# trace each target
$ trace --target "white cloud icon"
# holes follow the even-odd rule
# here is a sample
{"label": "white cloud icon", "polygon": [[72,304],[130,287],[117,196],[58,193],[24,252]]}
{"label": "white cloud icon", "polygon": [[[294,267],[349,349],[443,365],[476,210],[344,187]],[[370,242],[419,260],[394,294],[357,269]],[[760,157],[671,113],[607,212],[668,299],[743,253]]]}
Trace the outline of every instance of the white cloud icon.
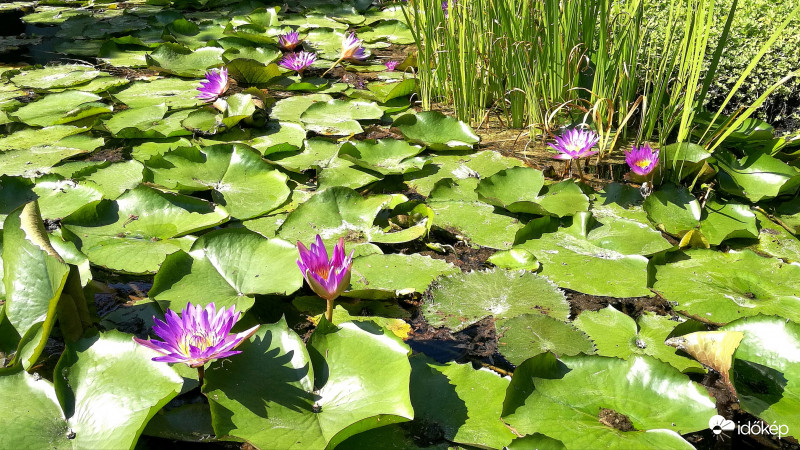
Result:
{"label": "white cloud icon", "polygon": [[714,415],[709,421],[709,427],[713,432],[714,434],[718,435],[725,431],[730,431],[735,429],[735,425],[733,421],[725,419],[724,417],[719,415]]}

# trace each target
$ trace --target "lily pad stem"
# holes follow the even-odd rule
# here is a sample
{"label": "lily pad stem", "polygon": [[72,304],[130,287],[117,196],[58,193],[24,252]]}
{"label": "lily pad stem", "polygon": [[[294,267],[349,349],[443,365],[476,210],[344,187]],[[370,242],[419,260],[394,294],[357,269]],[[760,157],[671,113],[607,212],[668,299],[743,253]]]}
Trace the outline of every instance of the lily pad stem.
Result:
{"label": "lily pad stem", "polygon": [[332,70],[340,63],[344,60],[344,57],[342,57],[333,63],[333,65],[327,70],[322,74],[322,78],[323,77]]}
{"label": "lily pad stem", "polygon": [[199,386],[202,388],[203,383],[205,374],[204,365],[201,365],[197,367],[198,373],[199,382]]}
{"label": "lily pad stem", "polygon": [[330,300],[326,299],[327,306],[325,314],[325,316],[328,322],[332,323],[332,319],[334,306],[334,301],[335,300],[331,299]]}

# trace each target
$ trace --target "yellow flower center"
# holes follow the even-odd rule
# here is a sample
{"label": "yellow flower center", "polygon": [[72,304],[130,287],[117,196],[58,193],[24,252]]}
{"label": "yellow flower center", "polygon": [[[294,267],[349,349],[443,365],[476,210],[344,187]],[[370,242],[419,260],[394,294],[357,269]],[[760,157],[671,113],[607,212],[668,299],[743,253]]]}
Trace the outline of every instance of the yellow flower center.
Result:
{"label": "yellow flower center", "polygon": [[649,159],[642,159],[640,160],[635,162],[635,165],[641,168],[646,168],[650,165],[652,161]]}
{"label": "yellow flower center", "polygon": [[194,332],[196,333],[184,335],[184,336],[179,345],[181,351],[186,355],[190,355],[190,345],[202,351],[216,344],[210,337],[201,332]]}
{"label": "yellow flower center", "polygon": [[327,267],[321,267],[316,269],[315,273],[321,277],[322,279],[327,280],[329,275],[329,268]]}

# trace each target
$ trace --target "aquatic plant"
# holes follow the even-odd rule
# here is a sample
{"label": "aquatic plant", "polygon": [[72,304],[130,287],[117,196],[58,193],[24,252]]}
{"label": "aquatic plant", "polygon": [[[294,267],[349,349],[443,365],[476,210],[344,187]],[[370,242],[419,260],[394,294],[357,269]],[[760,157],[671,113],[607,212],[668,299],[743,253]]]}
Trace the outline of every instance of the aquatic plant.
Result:
{"label": "aquatic plant", "polygon": [[212,302],[204,308],[190,303],[182,310],[180,317],[173,310],[167,309],[164,322],[154,317],[153,332],[164,341],[152,339],[146,340],[134,337],[134,341],[163,355],[152,358],[154,361],[172,363],[184,363],[194,368],[198,368],[201,384],[203,376],[203,366],[209,361],[242,353],[234,349],[258,330],[259,324],[241,333],[231,334],[230,330],[239,319],[240,313],[236,312],[234,306],[217,311],[215,304]]}
{"label": "aquatic plant", "polygon": [[303,71],[310,67],[315,62],[317,58],[316,54],[310,52],[302,51],[297,53],[290,53],[286,54],[279,64],[282,67],[296,72],[301,75]]}
{"label": "aquatic plant", "polygon": [[388,71],[394,71],[399,64],[399,61],[391,60],[384,63],[385,66]]}
{"label": "aquatic plant", "polygon": [[200,82],[200,86],[196,88],[200,92],[196,97],[207,102],[212,102],[227,91],[229,85],[228,72],[227,68],[223,67],[220,69],[210,69],[205,75],[206,80]]}
{"label": "aquatic plant", "polygon": [[279,46],[283,49],[289,51],[293,51],[301,42],[299,36],[299,32],[295,31],[291,31],[293,32],[286,33],[279,36]]}
{"label": "aquatic plant", "polygon": [[659,154],[658,150],[654,150],[646,143],[640,147],[634,146],[630,152],[625,151],[626,158],[626,162],[635,174],[643,176],[649,175],[658,164],[659,160]]}
{"label": "aquatic plant", "polygon": [[333,250],[333,257],[329,259],[327,251],[321,237],[317,234],[316,241],[310,245],[310,249],[299,241],[297,245],[300,255],[297,263],[305,279],[313,291],[327,301],[326,317],[328,321],[332,321],[333,303],[350,284],[353,251],[345,258],[344,243],[341,237]]}

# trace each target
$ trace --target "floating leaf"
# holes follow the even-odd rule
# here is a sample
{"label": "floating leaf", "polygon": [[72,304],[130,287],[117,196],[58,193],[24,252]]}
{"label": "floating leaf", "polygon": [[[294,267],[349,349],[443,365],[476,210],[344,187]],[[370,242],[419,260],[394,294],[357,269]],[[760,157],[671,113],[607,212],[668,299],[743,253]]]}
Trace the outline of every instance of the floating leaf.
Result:
{"label": "floating leaf", "polygon": [[437,277],[458,272],[456,267],[444,261],[417,254],[408,255],[396,254],[383,255],[377,254],[355,258],[353,263],[350,290],[344,294],[346,296],[369,299],[391,298],[399,296],[424,292]]}
{"label": "floating leaf", "polygon": [[519,269],[528,270],[534,272],[540,268],[540,265],[535,256],[530,252],[526,250],[517,248],[513,248],[510,250],[498,251],[488,258],[487,262],[488,262],[502,269],[519,270]]}
{"label": "floating leaf", "polygon": [[147,166],[153,173],[153,181],[170,189],[192,192],[210,190],[215,203],[222,205],[234,218],[245,219],[265,214],[277,208],[289,198],[290,191],[286,183],[287,177],[264,161],[257,152],[245,146],[222,144],[199,149],[192,147],[184,147],[150,158],[147,162]]}
{"label": "floating leaf", "polygon": [[453,330],[460,330],[490,315],[500,322],[524,314],[537,313],[544,314],[565,321],[569,313],[569,307],[562,292],[547,279],[528,272],[512,272],[499,270],[450,275],[441,279],[432,287],[422,308],[422,313],[433,327],[445,326]]}
{"label": "floating leaf", "polygon": [[[550,354],[542,354],[526,361],[515,370],[503,408],[503,420],[521,434],[540,433],[562,442],[566,448],[693,448],[679,435],[707,429],[709,418],[717,414],[714,401],[702,386],[698,385],[669,365],[650,357],[635,356],[629,360],[592,356],[563,357],[558,361]],[[659,414],[653,414],[653,405],[658,405]]]}
{"label": "floating leaf", "polygon": [[688,358],[679,355],[664,342],[680,323],[668,317],[644,313],[635,320],[609,305],[605,308],[598,311],[584,311],[574,320],[575,326],[587,333],[594,342],[597,349],[597,354],[603,356],[610,356],[628,359],[637,355],[650,355],[673,366],[683,372],[702,372],[701,366]]}
{"label": "floating leaf", "polygon": [[771,156],[763,150],[752,152],[740,160],[726,150],[721,150],[714,153],[720,168],[718,177],[721,189],[731,194],[746,198],[753,203],[766,199],[774,198],[783,193],[793,194],[800,185],[800,171]]}
{"label": "floating leaf", "polygon": [[[109,332],[85,339],[67,348],[56,366],[54,384],[37,375],[20,372],[0,376],[0,388],[6,393],[5,400],[0,406],[0,425],[5,431],[0,439],[0,446],[17,448],[33,447],[40,448],[133,448],[147,421],[162,407],[180,392],[183,380],[168,364],[150,361],[157,354],[134,343],[128,334]],[[26,415],[15,414],[15,406],[26,403]]]}
{"label": "floating leaf", "polygon": [[398,128],[406,139],[412,142],[422,144],[433,150],[470,150],[481,140],[468,125],[452,117],[447,116],[437,111],[425,111],[414,114],[406,114],[395,120],[393,126]]}
{"label": "floating leaf", "polygon": [[188,245],[191,241],[171,239],[220,224],[228,219],[228,213],[208,202],[190,197],[165,193],[149,187],[139,186],[113,201],[105,200],[87,205],[62,220],[62,224],[73,236],[81,251],[88,256],[92,263],[114,270],[131,273],[155,273],[166,256]]}
{"label": "floating leaf", "polygon": [[387,139],[346,142],[340,148],[338,156],[354,163],[358,166],[386,175],[393,174],[400,174],[420,170],[428,162],[428,158],[416,156],[423,151],[423,147],[410,144],[402,140]]}
{"label": "floating leaf", "polygon": [[800,278],[800,267],[784,263],[777,259],[760,257],[750,250],[723,252],[707,250],[689,250],[665,265],[656,266],[656,280],[653,288],[669,301],[678,303],[675,309],[711,322],[726,323],[741,317],[762,314],[777,314],[791,319],[800,317],[800,297],[797,283]]}
{"label": "floating leaf", "polygon": [[690,230],[698,227],[702,212],[699,203],[685,187],[672,184],[666,184],[660,187],[645,200],[643,207],[653,224],[668,234],[681,237]]}
{"label": "floating leaf", "polygon": [[502,399],[510,381],[486,370],[474,370],[470,364],[438,364],[421,354],[411,357],[412,370],[411,379],[411,399],[415,414],[415,421],[440,429],[445,439],[460,444],[485,448],[502,448],[510,442],[514,435],[500,420],[502,409]]}
{"label": "floating leaf", "polygon": [[[282,320],[275,324],[263,325],[252,339],[238,347],[243,352],[224,365],[218,365],[207,371],[204,390],[210,401],[214,428],[217,435],[237,437],[259,447],[319,449],[332,448],[352,435],[377,427],[408,420],[413,417],[409,391],[410,368],[407,355],[408,347],[391,334],[369,323],[343,323],[336,330],[326,331],[317,328],[307,350],[300,338]],[[257,385],[247,381],[254,379],[262,380]]]}
{"label": "floating leaf", "polygon": [[511,248],[513,244],[515,235],[522,226],[516,218],[495,213],[492,206],[479,202],[438,201],[429,204],[435,215],[433,225],[468,241],[473,244],[502,250]]}
{"label": "floating leaf", "polygon": [[[255,294],[275,294],[288,295],[298,290],[302,285],[303,278],[295,263],[298,255],[296,246],[281,239],[267,239],[258,234],[245,229],[224,229],[208,233],[197,239],[188,252],[177,252],[167,257],[155,278],[153,287],[149,294],[164,308],[180,310],[189,302],[204,305],[214,301],[218,308],[236,306],[237,311],[248,310],[253,304]],[[198,292],[202,292],[202,298],[198,298]]]}
{"label": "floating leaf", "polygon": [[178,44],[166,42],[161,44],[156,50],[146,56],[149,64],[158,67],[165,72],[184,77],[200,77],[205,74],[206,69],[223,64],[222,55],[224,49],[216,47],[204,47],[193,50]]}
{"label": "floating leaf", "polygon": [[50,94],[39,100],[16,110],[12,116],[29,125],[42,127],[73,122],[88,117],[111,112],[113,108],[98,101],[102,98],[92,93],[73,90]]}
{"label": "floating leaf", "polygon": [[549,352],[559,355],[573,356],[580,353],[589,354],[594,354],[594,345],[587,335],[571,324],[546,315],[534,313],[517,316],[503,322],[498,328],[498,350],[513,364],[518,365],[530,357],[543,353]]}
{"label": "floating leaf", "polygon": [[408,185],[422,195],[429,195],[435,184],[442,179],[449,178],[457,180],[464,180],[477,177],[484,178],[491,176],[504,169],[517,166],[524,166],[521,160],[514,158],[506,157],[495,151],[487,150],[467,155],[433,155],[431,163],[418,172],[414,172],[404,175],[404,179]]}
{"label": "floating leaf", "polygon": [[68,64],[66,65],[55,65],[36,70],[27,70],[12,77],[10,81],[19,87],[38,90],[48,90],[62,88],[68,88],[86,83],[100,76],[106,76],[110,74],[97,70],[91,66]]}
{"label": "floating leaf", "polygon": [[383,112],[375,103],[359,101],[329,100],[331,101],[313,103],[305,109],[300,118],[306,129],[325,135],[347,135],[360,133],[364,131],[358,122],[360,120],[378,120],[383,116]]}

